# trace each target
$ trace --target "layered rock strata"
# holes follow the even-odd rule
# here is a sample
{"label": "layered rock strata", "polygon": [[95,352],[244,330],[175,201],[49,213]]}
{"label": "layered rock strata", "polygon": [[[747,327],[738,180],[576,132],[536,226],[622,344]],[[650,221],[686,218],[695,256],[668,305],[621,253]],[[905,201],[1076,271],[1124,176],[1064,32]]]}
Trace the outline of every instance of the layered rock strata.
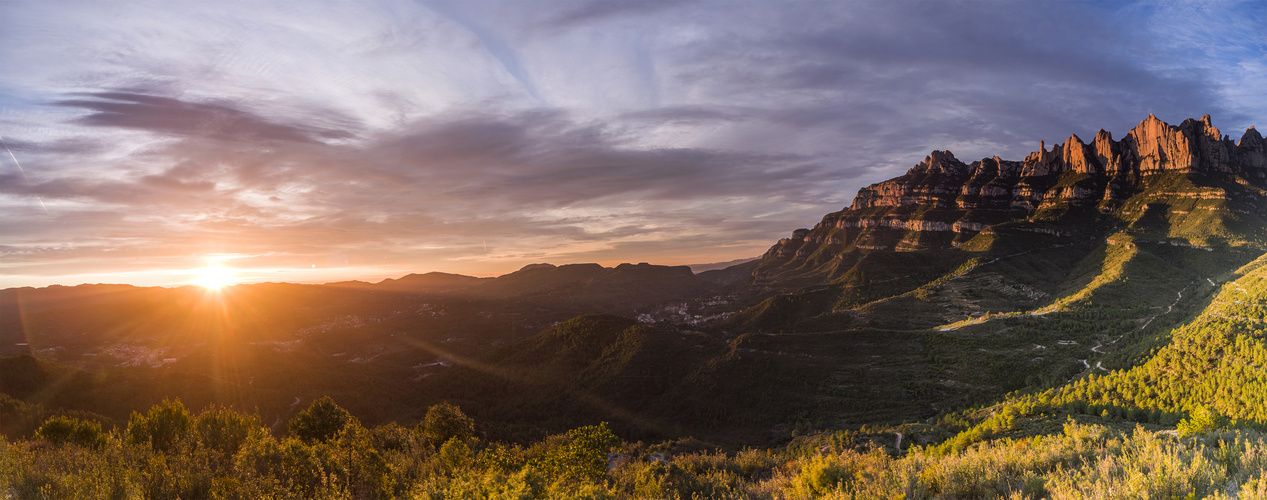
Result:
{"label": "layered rock strata", "polygon": [[1114,210],[1159,174],[1173,173],[1238,177],[1252,185],[1267,186],[1267,142],[1252,126],[1235,142],[1212,125],[1209,115],[1172,126],[1151,115],[1116,142],[1106,130],[1099,130],[1090,144],[1075,135],[1049,149],[1044,142],[1021,161],[1007,161],[996,156],[966,164],[947,151],[934,151],[902,176],[862,188],[848,208],[828,215],[814,228],[798,230],[772,247],[764,257],[804,259],[822,252],[825,247],[837,254],[851,248],[882,250],[911,250],[955,246],[998,223],[1029,219],[1044,208],[1092,205],[1104,211]]}

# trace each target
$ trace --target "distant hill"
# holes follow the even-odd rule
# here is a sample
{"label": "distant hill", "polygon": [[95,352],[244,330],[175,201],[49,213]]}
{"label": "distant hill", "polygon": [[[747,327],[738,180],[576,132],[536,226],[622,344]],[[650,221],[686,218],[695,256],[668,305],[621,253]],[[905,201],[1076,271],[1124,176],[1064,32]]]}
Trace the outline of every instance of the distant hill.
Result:
{"label": "distant hill", "polygon": [[[418,421],[421,410],[440,401],[457,401],[497,438],[529,440],[602,419],[626,435],[649,439],[691,436],[734,447],[781,443],[816,432],[919,427],[923,445],[959,433],[947,447],[992,437],[1058,433],[1065,417],[1171,426],[1200,406],[1250,425],[1267,425],[1262,398],[1267,371],[1261,307],[1267,302],[1262,263],[1267,253],[1267,142],[1252,128],[1235,141],[1221,135],[1208,116],[1172,126],[1150,116],[1118,141],[1103,130],[1089,144],[1076,137],[1013,162],[994,157],[966,164],[947,151],[935,151],[903,175],[862,189],[850,205],[776,243],[759,259],[696,273],[688,266],[535,264],[493,279],[431,272],[373,283],[239,285],[217,302],[197,288],[153,289],[108,285],[0,290],[0,355],[27,355],[2,362],[7,407],[66,407],[119,419],[169,393],[194,401],[257,405],[265,419],[282,422],[303,402],[331,393],[367,422]],[[57,384],[67,372],[85,384]]]}
{"label": "distant hill", "polygon": [[759,257],[751,257],[747,258],[731,260],[732,261],[704,264],[694,264],[688,265],[694,273],[699,274],[709,271],[720,270],[761,259]]}
{"label": "distant hill", "polygon": [[375,284],[357,281],[332,283],[326,286],[364,290],[425,294],[451,294],[456,296],[490,298],[543,298],[560,301],[581,301],[588,305],[601,307],[605,304],[642,305],[659,302],[688,299],[712,290],[715,283],[696,277],[688,266],[663,266],[647,264],[621,264],[613,268],[607,268],[597,264],[569,264],[558,266],[546,263],[527,265],[517,271],[493,278],[481,278],[455,274],[432,272],[424,274],[410,274],[397,279],[387,279]]}
{"label": "distant hill", "polygon": [[455,274],[435,272],[431,272],[423,274],[410,274],[397,279],[385,279],[377,284],[375,288],[393,291],[418,292],[441,292],[465,289],[479,285],[490,280],[492,278],[480,278]]}

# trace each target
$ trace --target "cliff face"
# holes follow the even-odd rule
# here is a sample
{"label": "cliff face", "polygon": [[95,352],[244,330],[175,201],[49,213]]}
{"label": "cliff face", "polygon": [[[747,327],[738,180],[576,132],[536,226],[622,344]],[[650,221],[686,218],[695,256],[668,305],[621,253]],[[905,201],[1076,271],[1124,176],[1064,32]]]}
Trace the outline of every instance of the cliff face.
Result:
{"label": "cliff face", "polygon": [[[1115,194],[1102,188],[1115,184],[1129,186],[1135,184],[1145,175],[1168,172],[1197,173],[1231,173],[1262,180],[1267,174],[1267,142],[1251,127],[1238,142],[1233,142],[1211,125],[1209,114],[1199,120],[1187,119],[1178,127],[1167,124],[1151,115],[1119,141],[1114,141],[1108,131],[1100,130],[1089,145],[1075,135],[1048,150],[1044,144],[1020,162],[1002,160],[996,156],[965,164],[946,151],[935,151],[903,176],[862,188],[850,208],[860,210],[876,207],[894,207],[917,204],[940,208],[1009,208],[1032,210],[1044,200],[1057,199],[1093,202]],[[1049,190],[1050,176],[1070,173],[1086,175],[1101,181],[1101,188],[1063,186],[1054,191]]]}
{"label": "cliff face", "polygon": [[[826,216],[815,228],[800,230],[776,244],[765,254],[765,259],[804,260],[812,256],[835,255],[853,249],[886,250],[914,250],[958,246],[995,224],[1031,220],[1046,209],[1062,210],[1071,207],[1096,207],[1100,213],[1116,213],[1128,205],[1151,206],[1137,196],[1162,179],[1175,176],[1220,177],[1251,186],[1267,186],[1267,142],[1253,127],[1246,131],[1239,141],[1233,141],[1212,125],[1209,115],[1172,126],[1151,115],[1116,142],[1108,131],[1100,130],[1089,144],[1075,135],[1049,149],[1043,144],[1019,162],[993,157],[965,164],[948,151],[934,151],[902,176],[862,188],[848,208]],[[1189,198],[1223,198],[1226,191],[1203,189],[1201,193],[1178,193]]]}

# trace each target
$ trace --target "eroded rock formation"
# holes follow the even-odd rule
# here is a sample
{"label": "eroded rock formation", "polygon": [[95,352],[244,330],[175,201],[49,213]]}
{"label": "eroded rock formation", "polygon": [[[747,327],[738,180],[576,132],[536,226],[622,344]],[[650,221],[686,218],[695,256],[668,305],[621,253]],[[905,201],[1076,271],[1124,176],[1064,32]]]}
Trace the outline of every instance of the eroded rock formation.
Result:
{"label": "eroded rock formation", "polygon": [[1044,142],[1020,162],[993,157],[965,164],[948,151],[934,151],[902,176],[862,188],[848,208],[826,216],[815,228],[798,230],[772,247],[765,257],[808,258],[827,246],[836,254],[849,248],[907,250],[955,246],[997,223],[1029,219],[1047,207],[1096,206],[1102,211],[1112,211],[1160,175],[1169,173],[1237,177],[1257,186],[1267,186],[1267,142],[1252,126],[1237,142],[1221,134],[1208,115],[1172,126],[1151,115],[1116,142],[1108,131],[1100,130],[1089,144],[1074,134],[1049,150]]}

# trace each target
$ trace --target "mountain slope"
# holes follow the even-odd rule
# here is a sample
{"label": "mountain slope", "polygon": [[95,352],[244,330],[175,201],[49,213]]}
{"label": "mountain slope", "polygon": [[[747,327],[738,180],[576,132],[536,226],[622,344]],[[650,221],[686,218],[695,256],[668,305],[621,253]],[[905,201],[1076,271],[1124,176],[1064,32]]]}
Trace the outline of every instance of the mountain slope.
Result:
{"label": "mountain slope", "polygon": [[1186,258],[1184,266],[1208,267],[1202,260],[1212,260],[1216,269],[1227,272],[1255,257],[1265,244],[1267,221],[1267,165],[1262,161],[1266,141],[1251,127],[1237,143],[1221,136],[1208,116],[1174,127],[1150,116],[1118,142],[1102,130],[1090,146],[1073,137],[1048,151],[1044,146],[1018,163],[991,157],[965,165],[948,152],[936,151],[901,177],[863,188],[849,208],[828,215],[812,229],[801,229],[771,247],[752,273],[752,280],[789,290],[816,285],[828,288],[808,307],[802,300],[779,297],[737,317],[735,327],[768,329],[794,316],[800,324],[823,323],[822,329],[848,326],[832,319],[882,307],[874,302],[903,297],[930,298],[944,280],[969,279],[965,270],[977,270],[985,264],[1009,268],[974,288],[999,300],[976,300],[964,296],[937,306],[936,300],[904,301],[926,319],[907,322],[902,328],[928,327],[958,315],[960,319],[987,312],[1015,312],[1038,306],[1037,297],[1050,296],[1067,288],[1073,263],[1105,251],[1117,241],[1154,247],[1161,244],[1232,255],[1203,259]]}
{"label": "mountain slope", "polygon": [[1218,292],[1211,303],[1192,321],[1175,330],[1167,344],[1160,347],[1140,365],[1084,378],[1055,392],[1053,400],[1063,403],[1078,401],[1152,410],[1190,411],[1207,404],[1223,415],[1267,424],[1267,284],[1267,254],[1226,277],[1199,285],[1214,288],[1216,282]]}
{"label": "mountain slope", "polygon": [[[241,286],[234,299],[212,306],[191,290],[150,290],[119,286],[0,291],[0,309],[22,312],[0,321],[7,352],[23,352],[84,365],[132,356],[132,351],[101,351],[107,342],[145,349],[123,376],[105,371],[100,380],[133,380],[161,373],[144,391],[93,384],[92,398],[113,404],[109,417],[167,390],[200,403],[276,401],[263,415],[280,422],[301,400],[332,392],[370,421],[421,418],[420,409],[443,400],[458,402],[501,438],[529,439],[602,419],[627,435],[655,439],[690,435],[733,446],[779,443],[811,431],[941,422],[940,434],[991,418],[971,409],[1044,397],[1049,407],[1106,405],[1177,421],[1193,405],[1213,404],[1227,416],[1261,419],[1262,343],[1258,329],[1259,277],[1267,222],[1263,139],[1251,129],[1237,143],[1221,137],[1207,117],[1173,127],[1150,117],[1117,142],[1105,131],[1088,146],[1076,137],[1017,162],[991,158],[965,165],[946,152],[935,152],[902,177],[864,188],[851,206],[776,244],[759,260],[695,276],[687,267],[537,264],[491,280],[430,273],[372,284]],[[1213,285],[1233,281],[1249,292],[1243,298]],[[26,398],[54,384],[36,381]]]}
{"label": "mountain slope", "polygon": [[[1212,282],[1220,282],[1263,254],[1265,232],[1263,141],[1252,128],[1236,143],[1222,137],[1207,117],[1174,127],[1149,117],[1118,142],[1102,131],[1091,146],[1076,138],[1013,163],[993,158],[965,165],[946,152],[935,152],[904,176],[862,189],[852,205],[774,245],[750,273],[749,282],[785,290],[732,317],[718,327],[745,347],[711,363],[719,393],[743,391],[725,383],[736,379],[760,388],[763,380],[782,380],[781,391],[770,398],[802,415],[784,423],[828,429],[849,423],[910,421],[997,400],[1010,392],[1040,390],[1141,364],[1186,338],[1182,329],[1216,301]],[[1167,384],[1194,384],[1195,395],[1218,391],[1202,379],[1166,378]],[[1199,398],[1177,399],[1161,406],[1180,412]],[[1231,377],[1249,384],[1243,393],[1256,395],[1257,378]],[[792,372],[821,382],[797,385]],[[1228,410],[1230,416],[1248,416],[1258,410]],[[762,380],[742,376],[760,366]],[[801,359],[780,365],[778,358],[791,355]],[[1192,361],[1210,372],[1217,367]],[[1156,378],[1135,383],[1156,385]]]}

